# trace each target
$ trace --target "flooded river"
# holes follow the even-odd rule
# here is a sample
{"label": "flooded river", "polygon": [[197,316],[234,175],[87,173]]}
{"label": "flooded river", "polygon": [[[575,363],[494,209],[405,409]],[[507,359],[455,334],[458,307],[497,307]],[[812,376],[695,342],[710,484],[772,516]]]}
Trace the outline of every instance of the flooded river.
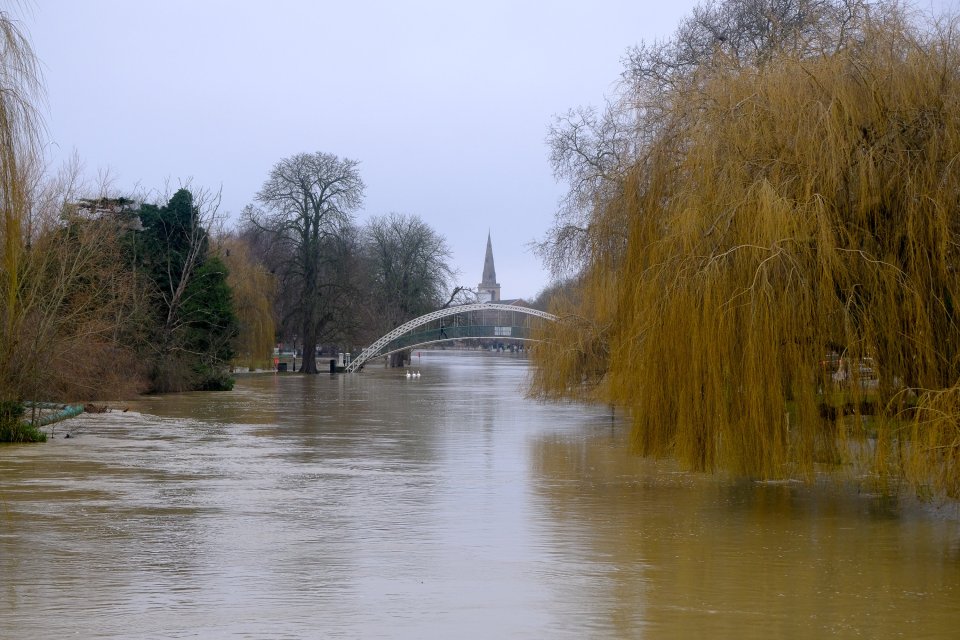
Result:
{"label": "flooded river", "polygon": [[124,412],[84,416],[59,424],[47,445],[0,447],[0,639],[121,638],[938,638],[960,638],[960,528],[955,507],[937,510],[856,491],[856,485],[761,484],[679,472],[669,464],[643,461],[626,453],[627,429],[604,408],[539,403],[523,398],[527,361],[510,355],[423,352],[418,380],[376,367],[352,376],[253,375],[240,378],[234,392],[181,394],[137,400]]}

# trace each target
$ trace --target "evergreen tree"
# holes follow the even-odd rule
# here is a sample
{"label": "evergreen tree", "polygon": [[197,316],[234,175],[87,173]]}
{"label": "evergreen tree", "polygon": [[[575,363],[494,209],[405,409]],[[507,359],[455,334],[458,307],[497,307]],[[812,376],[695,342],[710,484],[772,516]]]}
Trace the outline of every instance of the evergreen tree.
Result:
{"label": "evergreen tree", "polygon": [[164,207],[146,204],[141,207],[140,218],[143,229],[139,234],[138,258],[146,276],[152,282],[157,336],[152,346],[155,350],[151,374],[154,391],[231,388],[232,383],[225,371],[232,356],[231,340],[236,335],[237,327],[230,290],[226,282],[227,268],[219,258],[209,256],[209,236],[202,222],[200,212],[189,190],[179,189]]}

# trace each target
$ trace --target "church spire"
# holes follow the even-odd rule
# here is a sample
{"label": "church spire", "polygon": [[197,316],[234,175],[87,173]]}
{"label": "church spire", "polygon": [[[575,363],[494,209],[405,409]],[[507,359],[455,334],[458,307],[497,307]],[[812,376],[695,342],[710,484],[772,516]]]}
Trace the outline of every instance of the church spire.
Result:
{"label": "church spire", "polygon": [[482,279],[482,285],[496,285],[496,275],[494,263],[491,236],[488,230],[488,236]]}
{"label": "church spire", "polygon": [[496,281],[496,275],[493,256],[492,243],[490,232],[488,230],[488,237],[487,241],[482,280],[478,287],[481,301],[498,302],[500,299],[500,286]]}

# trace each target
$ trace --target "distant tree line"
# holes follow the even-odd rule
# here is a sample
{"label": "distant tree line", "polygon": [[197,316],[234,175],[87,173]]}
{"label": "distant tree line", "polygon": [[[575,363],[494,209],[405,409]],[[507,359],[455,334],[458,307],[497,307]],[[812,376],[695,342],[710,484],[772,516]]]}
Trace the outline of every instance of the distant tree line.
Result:
{"label": "distant tree line", "polygon": [[390,214],[359,224],[356,218],[365,191],[357,162],[326,153],[301,153],[278,161],[235,229],[225,229],[217,193],[187,185],[163,196],[118,194],[107,184],[89,185],[76,158],[51,176],[41,163],[41,123],[35,109],[43,93],[32,48],[7,12],[0,11],[0,400],[0,440],[30,440],[41,434],[21,427],[25,400],[69,401],[120,398],[139,392],[231,389],[230,365],[268,367],[278,342],[295,343],[304,354],[302,372],[316,373],[314,354],[322,344],[349,350],[410,317],[447,302],[454,273],[449,264],[451,252],[444,238],[415,215]]}

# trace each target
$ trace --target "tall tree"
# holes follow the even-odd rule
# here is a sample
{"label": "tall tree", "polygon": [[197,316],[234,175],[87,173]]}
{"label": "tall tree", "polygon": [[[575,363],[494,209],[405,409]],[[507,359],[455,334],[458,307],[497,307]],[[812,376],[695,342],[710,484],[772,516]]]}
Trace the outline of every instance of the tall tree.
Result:
{"label": "tall tree", "polygon": [[0,337],[0,400],[15,398],[22,393],[11,378],[17,378],[21,363],[15,357],[24,320],[19,297],[25,245],[24,224],[29,206],[30,184],[30,170],[37,163],[39,144],[40,121],[35,106],[43,98],[38,63],[28,41],[8,11],[0,11],[0,208],[2,216],[0,278],[2,323]]}
{"label": "tall tree", "polygon": [[[565,319],[548,327],[550,345],[536,352],[535,386],[541,393],[565,396],[585,390],[591,398],[625,404],[634,418],[634,443],[643,454],[674,455],[694,469],[723,469],[753,477],[813,476],[815,465],[825,461],[866,462],[864,473],[908,475],[921,486],[960,496],[960,319],[957,314],[960,178],[955,162],[960,153],[960,60],[956,21],[919,24],[897,2],[730,0],[699,8],[668,43],[637,51],[628,62],[629,84],[621,103],[636,105],[631,147],[606,191],[595,191],[587,219],[580,293],[557,310]],[[824,376],[833,351],[852,367]],[[871,421],[842,419],[843,412],[872,413]],[[847,446],[849,438],[867,439],[876,437],[868,446]]]}
{"label": "tall tree", "polygon": [[374,308],[378,331],[382,332],[412,318],[440,307],[446,300],[448,287],[455,274],[449,263],[452,253],[445,239],[417,215],[392,214],[372,218],[367,225],[365,231],[371,289],[369,299],[376,301]]}
{"label": "tall tree", "polygon": [[331,294],[342,289],[338,282],[336,241],[349,225],[352,213],[362,204],[364,185],[358,170],[358,162],[327,153],[318,152],[312,154],[302,153],[281,160],[273,168],[257,196],[257,201],[263,205],[263,209],[247,208],[247,219],[271,237],[273,250],[281,256],[281,279],[285,288],[294,294],[295,304],[291,310],[300,328],[304,355],[302,372],[317,373],[314,355],[320,339],[336,317],[336,307],[324,304]]}

